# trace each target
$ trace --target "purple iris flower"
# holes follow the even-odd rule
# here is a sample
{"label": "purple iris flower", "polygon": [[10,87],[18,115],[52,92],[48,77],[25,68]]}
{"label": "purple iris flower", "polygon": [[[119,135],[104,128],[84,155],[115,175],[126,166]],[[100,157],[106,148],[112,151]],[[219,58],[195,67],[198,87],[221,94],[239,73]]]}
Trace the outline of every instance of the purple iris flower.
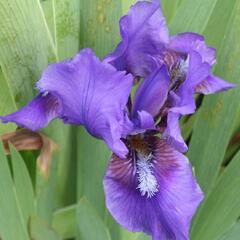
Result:
{"label": "purple iris flower", "polygon": [[153,236],[153,240],[162,239],[188,239],[188,235],[191,219],[203,197],[201,190],[193,177],[191,165],[186,157],[172,147],[164,140],[160,138],[156,129],[157,123],[154,119],[155,104],[164,106],[168,93],[168,88],[161,88],[170,84],[168,68],[164,65],[150,74],[136,92],[133,100],[129,95],[133,84],[133,76],[123,71],[118,71],[109,63],[100,61],[89,48],[80,52],[75,58],[59,63],[49,65],[36,85],[40,94],[26,106],[16,112],[0,118],[4,122],[14,122],[21,126],[34,130],[42,128],[55,118],[59,118],[70,124],[84,125],[91,135],[103,139],[113,152],[109,165],[104,178],[104,187],[106,195],[106,204],[115,219],[130,231],[142,231]]}
{"label": "purple iris flower", "polygon": [[[65,123],[85,126],[90,134],[105,141],[113,153],[104,178],[104,187],[106,195],[106,204],[113,217],[123,226],[131,231],[142,231],[152,236],[153,240],[166,239],[188,240],[191,220],[198,206],[204,197],[192,173],[192,169],[188,159],[179,151],[186,151],[187,147],[182,138],[179,127],[179,119],[182,115],[194,113],[196,107],[193,96],[195,92],[207,94],[229,89],[232,85],[214,76],[211,72],[211,68],[215,61],[215,50],[206,46],[203,37],[192,33],[185,33],[169,38],[166,23],[157,0],[152,2],[142,1],[134,5],[128,14],[121,19],[120,24],[121,34],[123,39],[115,51],[106,57],[104,61],[100,61],[90,49],[84,49],[72,59],[59,63],[49,65],[36,85],[40,94],[26,106],[16,112],[0,118],[4,122],[14,122],[21,126],[35,131],[46,126],[50,121],[56,118],[62,119]],[[132,99],[130,95],[134,77],[144,78]]]}
{"label": "purple iris flower", "polygon": [[[145,94],[144,90],[148,84],[148,91],[154,91],[154,96],[151,97],[152,104],[150,113],[156,118],[160,118],[159,129],[167,141],[178,150],[182,152],[187,151],[187,146],[182,138],[179,126],[179,120],[181,116],[195,112],[196,107],[193,97],[194,93],[199,93],[208,94],[226,90],[234,87],[235,85],[227,82],[215,76],[211,72],[211,68],[216,62],[215,49],[207,46],[203,36],[191,32],[182,33],[172,37],[169,36],[165,18],[162,13],[160,5],[158,0],[153,0],[152,2],[146,1],[137,2],[130,10],[128,14],[120,19],[120,29],[122,40],[114,52],[107,56],[105,60],[113,65],[119,70],[125,70],[135,76],[144,78],[157,71],[163,64],[167,67],[169,74],[169,80],[164,82],[159,78],[148,79],[147,83],[143,82],[142,89],[139,94],[139,99],[143,99]],[[168,93],[163,104],[158,98],[167,88]],[[146,110],[142,103],[138,103],[141,110]],[[149,90],[151,87],[155,90]],[[162,83],[155,83],[158,81]],[[158,85],[156,89],[155,85]]]}

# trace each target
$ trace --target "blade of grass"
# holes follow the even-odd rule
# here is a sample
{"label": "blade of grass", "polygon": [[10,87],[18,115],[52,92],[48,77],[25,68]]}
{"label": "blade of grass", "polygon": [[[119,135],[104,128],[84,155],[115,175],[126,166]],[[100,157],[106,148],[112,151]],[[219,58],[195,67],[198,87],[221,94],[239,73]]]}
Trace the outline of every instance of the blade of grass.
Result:
{"label": "blade of grass", "polygon": [[1,0],[0,3],[0,64],[17,105],[20,106],[24,104],[32,98],[34,94],[34,83],[39,77],[43,68],[48,64],[48,61],[56,59],[55,48],[51,37],[43,16],[41,7],[39,1],[24,0],[15,2],[16,1],[7,1]]}
{"label": "blade of grass", "polygon": [[180,4],[180,1],[178,0],[174,0],[170,1],[166,0],[162,0],[161,3],[164,15],[166,17],[168,24],[172,19],[173,17],[176,13],[176,11]]}
{"label": "blade of grass", "polygon": [[53,159],[52,159],[48,177],[44,176],[40,168],[38,167],[37,166],[36,175],[36,197],[37,215],[45,221],[49,223],[51,223],[53,213],[55,209],[56,205],[56,185],[57,165],[57,160],[53,155]]}
{"label": "blade of grass", "polygon": [[11,144],[10,146],[11,160],[13,171],[14,185],[15,183],[17,197],[22,211],[23,218],[25,222],[26,226],[27,226],[30,217],[35,211],[34,200],[34,193],[32,183],[28,171],[24,162],[24,161],[21,156]]}
{"label": "blade of grass", "polygon": [[111,240],[111,238],[108,230],[102,220],[98,215],[92,205],[88,202],[86,198],[82,198],[79,202],[77,208],[77,218],[78,232],[81,240],[90,239],[107,240]]}
{"label": "blade of grass", "polygon": [[[30,240],[27,230],[27,225],[25,224],[25,220],[21,209],[21,205],[17,197],[15,186],[14,186],[7,160],[4,153],[2,143],[1,141],[0,146],[0,207],[1,211],[0,218],[0,235],[2,239],[11,240],[17,240],[15,239],[24,240]],[[14,232],[13,229],[13,225],[14,227]]]}
{"label": "blade of grass", "polygon": [[240,214],[240,191],[239,187],[240,183],[240,177],[239,173],[240,165],[240,153],[239,151],[230,164],[224,171],[221,176],[218,180],[215,186],[207,198],[206,197],[205,203],[200,210],[198,219],[192,230],[191,239],[195,240],[206,239],[216,239],[227,231],[235,222],[238,218]]}
{"label": "blade of grass", "polygon": [[77,220],[76,216],[77,210],[77,205],[73,205],[57,210],[54,214],[52,224],[53,227],[60,236],[64,239],[68,239],[73,238],[76,236],[77,232]]}
{"label": "blade of grass", "polygon": [[[44,17],[46,20],[47,25],[50,33],[56,47],[56,25],[55,21],[54,4],[54,0],[40,0],[41,6],[44,13]],[[57,46],[56,48],[55,46],[56,52],[58,52]]]}
{"label": "blade of grass", "polygon": [[89,135],[85,129],[81,128],[79,130],[77,139],[78,143],[78,154],[79,158],[78,167],[78,180],[77,184],[78,188],[78,199],[85,196],[88,200],[96,209],[100,217],[104,218],[105,214],[105,205],[103,189],[102,182],[105,169],[107,164],[110,157],[110,152],[104,142],[96,139]]}
{"label": "blade of grass", "polygon": [[196,0],[186,0],[182,2],[177,10],[175,15],[171,22],[170,27],[170,31],[173,35],[179,32],[187,31],[191,31],[201,33],[203,32],[207,24],[215,5],[217,1],[218,0],[211,0],[213,1],[205,0],[200,1]]}
{"label": "blade of grass", "polygon": [[[203,101],[202,106],[197,114],[192,137],[190,144],[188,156],[192,161],[196,171],[197,178],[201,186],[206,193],[210,191],[217,177],[219,169],[235,125],[239,115],[240,107],[236,99],[240,98],[240,92],[236,89],[229,92],[206,97]],[[239,39],[240,33],[236,27],[239,21],[240,4],[237,0],[235,6],[234,4],[232,15],[228,23],[227,31],[222,43],[221,58],[216,68],[216,74],[220,76],[236,83],[240,83],[240,77],[239,79],[240,72],[238,67],[240,60],[239,56],[240,52]]]}
{"label": "blade of grass", "polygon": [[[0,101],[0,115],[4,115],[11,112],[15,111],[17,109],[14,98],[13,99],[13,94],[11,90],[8,85],[8,83],[0,68],[0,84],[1,88]],[[15,124],[12,124],[10,123],[5,125],[1,124],[0,125],[0,135],[4,135],[3,134],[13,130],[16,128]]]}
{"label": "blade of grass", "polygon": [[37,240],[59,240],[61,239],[57,234],[48,224],[38,217],[36,216],[35,216],[31,218],[30,225],[30,230],[32,239]]}
{"label": "blade of grass", "polygon": [[135,0],[123,0],[121,1],[122,5],[122,15],[127,14],[128,11],[131,6],[132,5],[137,1]]}
{"label": "blade of grass", "polygon": [[122,8],[121,1],[103,0],[98,1],[92,0],[81,0],[80,3],[80,41],[81,47],[89,47],[93,48],[98,56],[102,57],[107,54],[115,47],[119,40],[119,33],[118,22],[122,12],[118,10]]}
{"label": "blade of grass", "polygon": [[239,238],[240,234],[240,225],[239,221],[233,225],[228,231],[219,238],[216,240],[237,240]]}
{"label": "blade of grass", "polygon": [[69,58],[76,54],[79,50],[79,46],[80,18],[80,5],[81,1],[77,0],[53,0],[54,4],[55,23],[56,29],[56,41],[59,57],[61,59]]}

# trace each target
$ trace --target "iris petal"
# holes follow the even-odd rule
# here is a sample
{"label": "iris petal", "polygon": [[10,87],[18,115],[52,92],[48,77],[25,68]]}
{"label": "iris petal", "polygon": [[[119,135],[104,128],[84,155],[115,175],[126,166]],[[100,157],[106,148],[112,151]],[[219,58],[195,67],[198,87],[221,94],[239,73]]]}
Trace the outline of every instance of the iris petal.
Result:
{"label": "iris petal", "polygon": [[236,87],[236,85],[231,83],[229,83],[213,75],[209,75],[206,79],[201,82],[195,87],[195,91],[198,93],[207,94],[215,93],[228,90],[232,88]]}
{"label": "iris petal", "polygon": [[138,111],[142,111],[143,110],[148,112],[154,117],[158,114],[160,110],[167,98],[169,89],[170,87],[170,79],[168,71],[165,65],[162,65],[161,68],[157,69],[144,80],[138,89],[135,95],[132,112],[133,116],[135,117]]}
{"label": "iris petal", "polygon": [[205,62],[203,62],[201,57],[199,53],[195,51],[191,51],[189,54],[189,65],[186,76],[186,80],[182,83],[178,91],[177,92],[178,95],[184,95],[184,91],[188,91],[191,90],[193,94],[194,93],[194,89],[196,85],[197,85],[202,81],[207,78],[210,74],[211,68],[209,64]]}
{"label": "iris petal", "polygon": [[185,152],[189,149],[188,148],[181,134],[181,132],[179,124],[179,120],[181,116],[181,114],[169,111],[167,118],[167,127],[162,136],[168,143],[169,144],[179,151],[181,152]]}
{"label": "iris petal", "polygon": [[112,63],[118,70],[126,70],[132,73],[137,76],[146,76],[152,69],[155,65],[155,60],[153,60],[153,55],[159,55],[165,48],[165,44],[169,42],[168,30],[165,19],[162,13],[159,2],[158,0],[155,0],[151,2],[145,1],[140,1],[133,5],[126,16],[123,16],[120,21],[120,29],[122,40],[116,49],[113,53],[107,56],[105,60]]}
{"label": "iris petal", "polygon": [[187,53],[188,53],[193,50],[197,52],[201,55],[203,62],[205,62],[211,65],[211,66],[216,63],[216,51],[214,48],[206,46],[205,40],[203,36],[195,33],[187,32],[185,33],[181,33],[175,36],[171,37],[169,47],[170,48],[178,52]]}
{"label": "iris petal", "polygon": [[189,65],[187,73],[186,79],[181,85],[175,92],[171,91],[168,98],[169,104],[171,106],[168,110],[167,121],[167,126],[163,134],[163,138],[172,146],[181,152],[186,152],[188,148],[181,135],[181,131],[179,125],[179,120],[181,116],[191,114],[195,112],[196,108],[194,96],[195,87],[202,81],[210,74],[210,65],[202,61],[201,57],[196,51],[191,51],[189,55]]}
{"label": "iris petal", "polygon": [[[203,62],[207,63],[210,67],[216,63],[216,50],[213,48],[207,46],[205,42],[204,37],[198,34],[189,32],[187,33],[182,33],[172,37],[170,41],[169,47],[174,50],[180,52],[187,53],[191,53],[189,52],[194,51],[196,52],[200,55]],[[228,90],[235,87],[235,85],[227,82],[215,76],[209,72],[209,75],[197,85],[195,89],[197,93],[209,94]]]}
{"label": "iris petal", "polygon": [[153,169],[153,173],[158,183],[158,192],[151,197],[141,194],[138,188],[138,181],[136,165],[136,160],[130,158],[122,159],[113,154],[104,179],[104,186],[106,197],[106,204],[110,212],[116,220],[124,227],[131,231],[135,232],[142,231],[153,236],[153,240],[167,240],[171,239],[188,240],[189,238],[188,234],[191,220],[197,208],[203,197],[203,193],[197,184],[192,174],[191,166],[186,157],[174,149],[163,140],[152,138],[151,140],[153,152],[153,158],[152,163]]}
{"label": "iris petal", "polygon": [[147,130],[154,130],[156,129],[154,120],[152,116],[152,115],[147,112],[143,110],[142,111],[138,111],[137,116],[138,117],[133,120],[134,127],[131,133],[129,134],[136,134],[145,132]]}
{"label": "iris petal", "polygon": [[[47,93],[56,97],[62,108],[54,115],[46,116],[45,105],[44,97],[39,97],[21,111],[5,118],[5,121],[14,121],[24,126],[35,130],[45,126],[52,118],[57,116],[65,121],[65,123],[84,125],[93,136],[103,139],[114,152],[123,158],[127,154],[128,150],[120,139],[125,133],[128,123],[125,113],[125,109],[132,86],[132,76],[123,72],[118,71],[110,64],[101,62],[93,53],[90,49],[84,49],[71,60],[49,65],[43,73],[41,78],[37,84],[38,88],[42,94]],[[34,121],[25,121],[26,116],[30,116],[34,112],[39,114],[39,120],[34,123]]]}
{"label": "iris petal", "polygon": [[29,104],[22,108],[18,111],[8,115],[0,117],[0,120],[5,123],[10,122],[14,122],[19,126],[31,129],[33,131],[35,131],[46,126],[50,121],[59,116],[59,114],[61,107],[59,102],[57,98],[51,94],[47,93],[49,94],[41,94],[32,100]]}

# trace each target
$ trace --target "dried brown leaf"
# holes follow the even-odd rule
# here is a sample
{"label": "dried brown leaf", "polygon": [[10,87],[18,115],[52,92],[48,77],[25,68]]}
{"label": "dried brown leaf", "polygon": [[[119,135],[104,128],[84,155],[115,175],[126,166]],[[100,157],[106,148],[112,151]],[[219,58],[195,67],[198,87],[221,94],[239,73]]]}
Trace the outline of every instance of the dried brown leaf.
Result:
{"label": "dried brown leaf", "polygon": [[52,155],[55,150],[57,149],[57,145],[50,138],[45,135],[41,133],[35,132],[25,129],[21,129],[13,132],[8,133],[2,136],[1,137],[3,142],[4,148],[6,154],[9,154],[9,143],[13,144],[13,145],[18,151],[27,150],[40,150],[40,153],[37,159],[37,164],[41,171],[45,177],[48,177],[51,164]]}

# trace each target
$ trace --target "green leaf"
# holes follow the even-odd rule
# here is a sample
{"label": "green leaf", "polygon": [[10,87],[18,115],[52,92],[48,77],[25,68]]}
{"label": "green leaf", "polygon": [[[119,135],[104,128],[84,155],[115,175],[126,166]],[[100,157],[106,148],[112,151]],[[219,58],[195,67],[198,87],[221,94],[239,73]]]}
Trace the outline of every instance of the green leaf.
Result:
{"label": "green leaf", "polygon": [[122,4],[122,15],[128,14],[126,13],[128,12],[130,7],[137,1],[135,0],[121,0]]}
{"label": "green leaf", "polygon": [[77,211],[77,218],[78,230],[80,238],[82,240],[96,239],[101,240],[110,240],[111,238],[107,228],[106,227],[102,220],[97,213],[93,207],[87,200],[86,198],[82,198],[79,202],[78,204]]}
{"label": "green leaf", "polygon": [[88,200],[95,208],[100,216],[104,218],[106,210],[105,209],[105,203],[104,198],[103,187],[102,183],[105,170],[110,157],[110,152],[104,142],[100,140],[96,139],[89,135],[89,134],[84,128],[80,128],[76,140],[77,140],[78,162],[78,177],[77,181],[78,191],[78,198],[85,196]]}
{"label": "green leaf", "polygon": [[[53,41],[56,47],[56,44],[56,32],[55,13],[55,7],[54,9],[55,0],[40,0],[41,5],[44,13],[44,17],[48,26],[48,28],[51,34]],[[58,52],[56,48],[56,53]]]}
{"label": "green leaf", "polygon": [[237,0],[231,0],[226,2],[225,0],[218,0],[216,3],[211,15],[208,20],[206,27],[203,32],[205,37],[206,37],[208,44],[212,46],[217,49],[217,59],[221,58],[221,53],[220,49],[223,44],[224,38],[223,36],[225,35],[225,39],[227,37],[226,32],[229,26],[231,26],[231,16],[236,5]]}
{"label": "green leaf", "polygon": [[203,32],[207,24],[213,10],[217,1],[218,0],[211,0],[213,1],[205,0],[200,1],[196,0],[184,0],[180,5],[176,12],[176,14],[172,20],[170,26],[170,30],[172,34],[175,34],[179,32],[188,31],[196,32],[201,33]]}
{"label": "green leaf", "polygon": [[236,223],[224,234],[219,238],[216,240],[237,240],[239,238],[240,234],[240,223],[238,222]]}
{"label": "green leaf", "polygon": [[70,58],[74,56],[79,50],[79,46],[80,18],[80,2],[82,1],[76,0],[49,0],[45,1],[41,1],[45,15],[48,25],[51,30],[51,33],[54,39],[59,59],[62,60],[66,58]]}
{"label": "green leaf", "polygon": [[192,130],[196,117],[196,115],[193,115],[189,117],[184,117],[182,118],[180,124],[181,122],[181,129],[182,135],[185,141],[187,141],[191,134]]}
{"label": "green leaf", "polygon": [[[2,141],[0,144],[0,207],[1,211],[0,218],[0,235],[2,239],[7,240],[17,240],[15,239],[24,240],[30,240],[28,235],[27,228],[21,206],[17,196],[17,192],[12,180],[11,173],[9,168],[8,163],[3,150]],[[14,230],[12,229],[14,225]]]}
{"label": "green leaf", "polygon": [[61,239],[57,234],[48,224],[38,217],[36,216],[35,216],[31,218],[30,225],[31,239],[38,240],[59,240]]}
{"label": "green leaf", "polygon": [[53,0],[54,4],[55,21],[56,33],[56,45],[58,53],[60,59],[63,59],[72,57],[78,52],[79,48],[79,44],[80,20],[80,3],[83,1],[75,0]]}
{"label": "green leaf", "polygon": [[[77,205],[73,205],[57,210],[54,214],[52,223],[53,227],[60,236],[65,239],[72,238],[76,236],[77,230],[77,220],[76,215],[77,209]],[[108,229],[111,233],[112,237],[112,239],[133,240],[146,240],[151,238],[147,236],[146,236],[142,233],[135,233],[129,232],[119,226],[116,230],[116,223],[111,225],[108,221]],[[110,228],[113,227],[113,229]]]}
{"label": "green leaf", "polygon": [[142,234],[135,240],[149,240],[152,238],[148,236],[147,236],[143,234]]}
{"label": "green leaf", "polygon": [[36,199],[37,213],[39,217],[46,221],[50,223],[51,222],[53,213],[56,206],[55,207],[56,201],[56,189],[57,169],[57,159],[53,157],[52,161],[51,159],[51,164],[49,172],[49,176],[47,178],[43,175],[41,170],[37,166],[36,177]]}
{"label": "green leaf", "polygon": [[215,239],[220,236],[230,228],[236,221],[240,214],[240,192],[239,188],[240,184],[240,176],[239,172],[240,166],[240,152],[237,154],[218,180],[215,186],[209,195],[206,199],[204,204],[199,212],[199,216],[192,230],[191,239],[195,240],[210,239]]}
{"label": "green leaf", "polygon": [[[205,97],[198,113],[197,113],[188,155],[192,162],[195,168],[197,178],[201,186],[206,193],[210,191],[217,177],[229,141],[239,116],[240,107],[236,99],[240,99],[240,92],[236,89],[228,92]],[[240,72],[238,67],[240,58],[240,51],[239,40],[240,32],[237,27],[239,22],[240,4],[238,0],[233,8],[233,11],[228,23],[227,31],[225,33],[225,37],[222,43],[222,49],[220,50],[221,56],[217,65],[215,73],[219,76],[232,81],[236,83],[240,83],[240,77],[239,79]]]}
{"label": "green leaf", "polygon": [[[16,110],[16,107],[12,92],[8,85],[8,83],[0,68],[0,84],[1,88],[0,101],[0,115],[4,115],[12,112]],[[15,124],[13,124],[9,123],[9,124],[2,125],[4,124],[0,124],[0,135],[4,134],[16,128]]]}
{"label": "green leaf", "polygon": [[57,166],[54,170],[56,171],[56,193],[55,198],[56,204],[56,208],[60,208],[76,203],[76,196],[77,192],[76,188],[77,182],[76,184],[77,164],[77,156],[76,152],[78,147],[76,141],[76,126],[69,126],[62,124],[64,123],[54,121],[51,125],[47,130],[48,135],[50,135],[52,139],[56,142],[59,147],[59,151],[54,154],[54,156]]}
{"label": "green leaf", "polygon": [[77,220],[76,215],[77,209],[77,205],[73,205],[61,209],[55,212],[53,218],[52,225],[53,227],[60,236],[65,239],[73,238],[76,236],[77,230]]}
{"label": "green leaf", "polygon": [[126,231],[128,230],[121,229],[120,234],[121,232],[121,236],[120,239],[124,240],[128,239],[126,240],[150,240],[151,238],[151,237],[146,235],[143,233],[138,232],[136,233]]}
{"label": "green leaf", "polygon": [[180,4],[180,0],[171,0],[173,1],[166,0],[162,0],[161,2],[162,10],[163,8],[163,13],[167,20],[167,22],[170,22],[174,16]]}
{"label": "green leaf", "polygon": [[80,41],[81,47],[89,47],[93,48],[96,53],[100,58],[107,54],[116,46],[119,40],[119,33],[118,22],[121,16],[121,11],[118,10],[122,8],[121,1],[105,0],[96,1],[94,0],[81,0],[80,3]]}
{"label": "green leaf", "polygon": [[26,226],[27,225],[30,217],[34,212],[35,211],[34,200],[34,193],[32,183],[28,171],[24,162],[20,154],[18,153],[14,147],[10,145],[11,159],[12,166],[13,170],[13,175],[14,183],[16,188],[16,192],[20,207],[21,207],[23,218],[25,222]]}
{"label": "green leaf", "polygon": [[5,77],[12,92],[17,105],[20,106],[24,104],[32,98],[34,94],[34,83],[39,77],[42,71],[48,63],[49,60],[56,59],[55,49],[53,41],[46,23],[44,17],[39,1],[23,0],[15,2],[16,1],[8,1],[0,0],[0,19],[1,17],[0,26],[0,64]]}

